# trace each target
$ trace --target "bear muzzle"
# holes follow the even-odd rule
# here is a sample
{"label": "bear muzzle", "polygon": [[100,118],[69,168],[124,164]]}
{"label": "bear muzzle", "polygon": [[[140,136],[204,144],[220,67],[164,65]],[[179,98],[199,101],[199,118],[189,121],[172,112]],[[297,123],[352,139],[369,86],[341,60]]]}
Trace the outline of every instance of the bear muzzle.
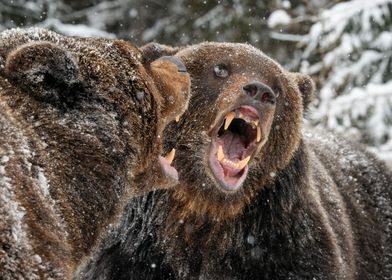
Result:
{"label": "bear muzzle", "polygon": [[257,110],[253,106],[244,105],[229,111],[221,121],[216,125],[211,134],[211,143],[209,155],[209,166],[214,176],[225,191],[235,191],[239,189],[245,180],[248,170],[248,164],[262,142],[262,130],[260,126],[260,116]]}
{"label": "bear muzzle", "polygon": [[222,189],[227,192],[231,192],[236,191],[241,188],[246,178],[251,160],[261,149],[267,140],[275,111],[278,94],[267,85],[258,81],[237,83],[237,89],[234,93],[229,89],[221,91],[219,98],[223,101],[218,103],[218,112],[209,134],[211,141],[208,157],[208,167],[213,175],[215,180]]}

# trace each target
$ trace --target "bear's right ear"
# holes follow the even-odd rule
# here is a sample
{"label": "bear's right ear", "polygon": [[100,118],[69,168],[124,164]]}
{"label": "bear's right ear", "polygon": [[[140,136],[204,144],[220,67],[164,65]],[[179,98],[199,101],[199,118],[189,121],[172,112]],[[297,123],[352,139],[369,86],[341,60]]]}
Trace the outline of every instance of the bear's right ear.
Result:
{"label": "bear's right ear", "polygon": [[315,84],[311,77],[305,74],[299,73],[290,73],[292,76],[302,96],[304,112],[306,112],[307,109],[309,104],[313,100],[314,96],[315,88]]}
{"label": "bear's right ear", "polygon": [[151,62],[156,60],[161,57],[166,56],[172,56],[176,54],[177,52],[181,50],[181,48],[179,47],[173,47],[156,43],[148,43],[140,48],[141,52],[142,52],[143,62],[145,64],[150,64]]}
{"label": "bear's right ear", "polygon": [[53,43],[40,41],[42,42],[38,42],[28,43],[21,46],[14,50],[7,56],[5,64],[5,75],[18,86],[25,88],[29,94],[33,95],[36,99],[50,103],[63,104],[71,101],[75,92],[72,90],[78,82],[78,69],[76,61],[68,51]]}

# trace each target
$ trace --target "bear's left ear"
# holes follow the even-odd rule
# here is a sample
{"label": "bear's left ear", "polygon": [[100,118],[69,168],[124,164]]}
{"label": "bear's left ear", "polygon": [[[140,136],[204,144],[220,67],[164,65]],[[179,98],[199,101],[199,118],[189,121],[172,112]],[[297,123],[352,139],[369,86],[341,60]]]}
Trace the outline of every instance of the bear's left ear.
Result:
{"label": "bear's left ear", "polygon": [[290,73],[294,80],[294,81],[298,87],[298,88],[301,93],[303,101],[303,107],[305,112],[308,107],[309,103],[314,99],[315,86],[314,82],[311,78],[311,77],[305,74],[299,73]]}
{"label": "bear's left ear", "polygon": [[71,102],[75,94],[74,90],[77,83],[78,85],[78,69],[77,64],[71,53],[57,45],[50,42],[40,41],[25,44],[15,49],[7,56],[5,66],[5,75],[18,86],[25,88],[32,96],[38,100],[54,104],[61,104]]}

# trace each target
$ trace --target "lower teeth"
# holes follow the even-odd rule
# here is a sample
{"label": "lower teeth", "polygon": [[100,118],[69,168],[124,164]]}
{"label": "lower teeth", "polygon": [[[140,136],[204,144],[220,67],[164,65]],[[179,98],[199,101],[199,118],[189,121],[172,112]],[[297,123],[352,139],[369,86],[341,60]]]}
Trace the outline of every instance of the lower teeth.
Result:
{"label": "lower teeth", "polygon": [[223,159],[222,161],[227,164],[232,166],[238,168],[240,167],[238,163],[233,162],[227,159]]}

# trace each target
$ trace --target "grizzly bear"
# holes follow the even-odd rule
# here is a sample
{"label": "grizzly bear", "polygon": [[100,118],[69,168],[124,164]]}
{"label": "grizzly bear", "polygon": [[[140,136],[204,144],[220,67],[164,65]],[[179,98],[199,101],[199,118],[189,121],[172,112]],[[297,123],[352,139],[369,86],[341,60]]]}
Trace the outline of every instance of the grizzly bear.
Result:
{"label": "grizzly bear", "polygon": [[392,279],[392,175],[385,165],[361,146],[325,131],[304,127],[303,117],[314,92],[313,82],[307,75],[285,71],[279,64],[259,50],[246,44],[222,43],[202,43],[198,45],[181,48],[174,48],[153,44],[145,46],[154,58],[164,55],[174,55],[183,61],[191,77],[191,98],[188,109],[178,124],[172,123],[165,131],[166,144],[169,148],[175,143],[177,147],[177,154],[173,164],[178,168],[180,183],[173,189],[156,191],[129,201],[119,227],[104,242],[104,247],[77,277],[85,279]]}
{"label": "grizzly bear", "polygon": [[0,270],[0,279],[71,279],[76,269],[99,245],[100,240],[115,224],[128,198],[158,188],[169,188],[177,184],[178,173],[170,164],[174,156],[175,149],[166,158],[162,157],[162,135],[164,127],[183,113],[187,107],[190,91],[190,80],[185,67],[178,58],[166,57],[153,61],[141,50],[124,41],[93,38],[77,38],[65,37],[46,30],[33,28],[25,30],[11,30],[0,33]]}

